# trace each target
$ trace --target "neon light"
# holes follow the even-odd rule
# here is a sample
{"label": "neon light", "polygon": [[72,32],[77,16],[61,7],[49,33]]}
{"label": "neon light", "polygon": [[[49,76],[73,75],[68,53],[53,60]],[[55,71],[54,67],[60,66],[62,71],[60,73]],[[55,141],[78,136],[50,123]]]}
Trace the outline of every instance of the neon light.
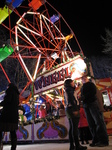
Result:
{"label": "neon light", "polygon": [[27,14],[33,14],[40,15],[40,13],[34,12],[27,12]]}
{"label": "neon light", "polygon": [[40,22],[41,34],[43,34],[43,31],[42,28],[43,30],[42,25],[42,18],[40,14]]}
{"label": "neon light", "polygon": [[50,29],[48,24],[47,23],[45,19],[46,19],[46,17],[42,15],[42,16],[47,27],[50,33],[52,38],[54,39],[54,37]]}
{"label": "neon light", "polygon": [[25,12],[19,20],[18,20],[16,24],[19,24],[22,19],[22,17],[23,19],[26,14]]}
{"label": "neon light", "polygon": [[35,34],[36,35],[40,36],[41,38],[41,35],[36,32],[35,32],[32,30],[23,26],[24,25],[18,24],[18,26],[20,26],[22,28],[28,30],[26,31],[30,31],[30,32]]}
{"label": "neon light", "polygon": [[26,38],[37,50],[41,53],[41,52],[36,46],[27,36],[19,27],[18,28],[20,31]]}
{"label": "neon light", "polygon": [[39,65],[41,57],[41,55],[40,53],[38,60],[34,74],[33,79],[35,80],[37,72]]}
{"label": "neon light", "polygon": [[15,36],[17,37],[15,37],[17,48],[16,46],[17,51],[19,51],[18,42],[17,30],[17,26],[15,26]]}
{"label": "neon light", "polygon": [[29,77],[30,77],[31,81],[33,81],[33,79],[31,75],[26,66],[20,54],[18,54],[21,61]]}

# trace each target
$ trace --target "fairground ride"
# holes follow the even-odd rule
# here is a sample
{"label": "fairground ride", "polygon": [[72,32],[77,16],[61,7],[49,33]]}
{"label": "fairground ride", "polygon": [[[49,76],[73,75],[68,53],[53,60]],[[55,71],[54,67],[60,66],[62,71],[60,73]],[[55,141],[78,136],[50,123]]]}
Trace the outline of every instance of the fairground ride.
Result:
{"label": "fairground ride", "polygon": [[[0,23],[3,28],[5,28],[6,34],[8,31],[9,37],[6,41],[2,42],[3,46],[0,48],[0,73],[2,78],[0,83],[2,87],[4,83],[11,82],[15,82],[21,90],[21,96],[25,91],[30,89],[31,93],[27,95],[27,99],[21,98],[21,103],[25,103],[29,101],[29,97],[34,96],[34,91],[31,87],[33,88],[33,84],[38,76],[53,69],[62,64],[68,62],[75,57],[79,55],[84,59],[84,55],[79,43],[74,33],[68,24],[60,13],[46,0],[28,0],[28,2],[21,0],[6,0],[6,5],[2,8],[0,10],[1,15],[0,19]],[[59,89],[58,93],[62,96],[63,94],[63,90]],[[52,95],[56,96],[56,92]],[[49,98],[49,96],[46,97]],[[5,13],[5,18],[4,16]]]}

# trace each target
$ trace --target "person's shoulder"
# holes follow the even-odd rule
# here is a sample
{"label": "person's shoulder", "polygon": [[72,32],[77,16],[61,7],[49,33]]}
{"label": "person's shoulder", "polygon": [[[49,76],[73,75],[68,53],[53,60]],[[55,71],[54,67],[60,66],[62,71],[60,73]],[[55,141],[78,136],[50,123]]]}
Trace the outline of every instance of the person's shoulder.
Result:
{"label": "person's shoulder", "polygon": [[84,83],[83,82],[83,87],[90,85],[90,83],[88,82]]}
{"label": "person's shoulder", "polygon": [[74,88],[70,87],[67,87],[66,90],[66,92],[70,92],[74,91]]}
{"label": "person's shoulder", "polygon": [[97,86],[94,84],[94,83],[89,81],[89,82],[84,83],[87,85]]}

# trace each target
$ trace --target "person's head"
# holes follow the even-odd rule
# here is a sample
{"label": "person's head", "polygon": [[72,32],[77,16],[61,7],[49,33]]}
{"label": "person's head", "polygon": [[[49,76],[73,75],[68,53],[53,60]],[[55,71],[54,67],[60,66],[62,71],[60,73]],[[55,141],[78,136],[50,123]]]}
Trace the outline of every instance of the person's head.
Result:
{"label": "person's head", "polygon": [[73,80],[71,79],[66,79],[64,83],[64,87],[66,88],[72,86],[70,87],[75,87],[75,84]]}
{"label": "person's head", "polygon": [[89,78],[88,80],[87,76],[83,76],[81,79],[83,84],[84,83],[89,82]]}
{"label": "person's head", "polygon": [[43,110],[44,108],[44,106],[42,104],[40,107],[40,110]]}
{"label": "person's head", "polygon": [[83,105],[83,101],[80,101],[80,106],[82,109]]}
{"label": "person's head", "polygon": [[13,90],[17,92],[19,95],[19,91],[17,87],[14,83],[9,83],[7,89],[8,90]]}
{"label": "person's head", "polygon": [[9,83],[8,86],[8,88],[16,87],[17,86],[13,83]]}

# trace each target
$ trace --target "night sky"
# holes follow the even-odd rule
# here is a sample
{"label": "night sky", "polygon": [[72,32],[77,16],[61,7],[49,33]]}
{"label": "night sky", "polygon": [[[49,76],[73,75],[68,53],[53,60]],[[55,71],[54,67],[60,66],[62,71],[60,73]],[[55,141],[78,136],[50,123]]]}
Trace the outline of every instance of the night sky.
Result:
{"label": "night sky", "polygon": [[[103,54],[100,52],[102,51],[104,47],[103,45],[104,43],[102,39],[101,40],[101,36],[105,37],[105,29],[109,29],[112,30],[112,10],[111,1],[107,0],[65,0],[46,0],[51,3],[50,4],[54,6],[57,10],[63,17],[69,25],[73,31],[76,36],[81,47],[86,57],[94,55],[99,55]],[[25,0],[25,3],[28,4],[28,0]]]}
{"label": "night sky", "polygon": [[101,52],[103,49],[103,41],[101,38],[101,36],[105,37],[105,28],[108,29],[112,30],[112,14],[111,1],[101,0],[97,1],[93,0],[89,1],[85,0],[48,0],[61,14],[67,22],[72,29],[76,36],[83,51],[85,56],[97,55],[101,55],[102,54]]}

